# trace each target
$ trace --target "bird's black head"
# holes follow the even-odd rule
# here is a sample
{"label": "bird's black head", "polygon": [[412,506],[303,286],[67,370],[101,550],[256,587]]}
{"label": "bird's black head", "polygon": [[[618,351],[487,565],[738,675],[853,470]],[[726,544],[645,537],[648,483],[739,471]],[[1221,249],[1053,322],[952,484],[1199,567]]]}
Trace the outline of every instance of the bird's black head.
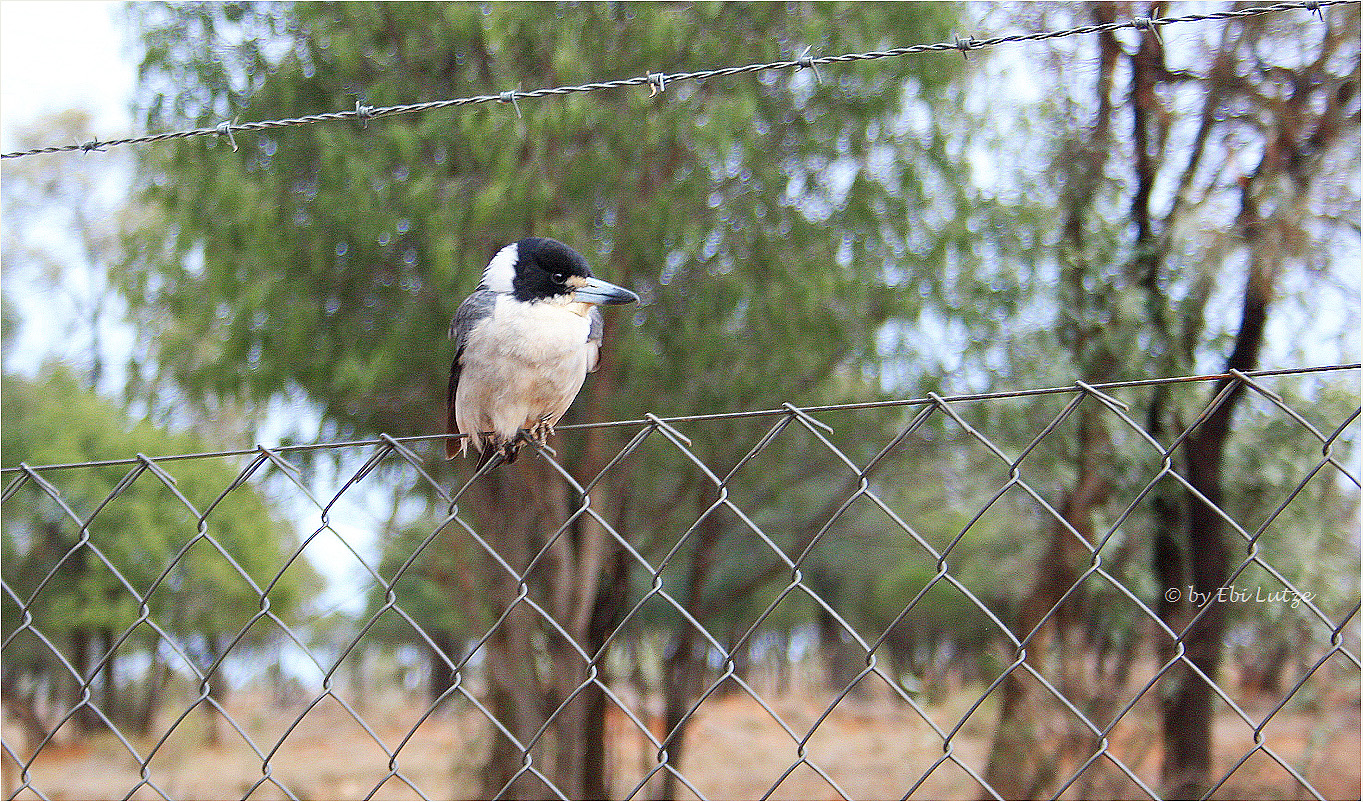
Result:
{"label": "bird's black head", "polygon": [[512,295],[519,302],[531,302],[559,298],[590,304],[616,304],[638,301],[638,295],[593,277],[585,258],[571,247],[552,239],[530,236],[504,248],[490,262],[483,275],[483,286],[498,292]]}
{"label": "bird's black head", "polygon": [[585,258],[569,246],[552,239],[533,237],[516,242],[517,256],[512,283],[513,294],[518,301],[529,301],[545,299],[553,296],[571,294],[576,288],[571,280],[575,277],[589,278],[592,274]]}

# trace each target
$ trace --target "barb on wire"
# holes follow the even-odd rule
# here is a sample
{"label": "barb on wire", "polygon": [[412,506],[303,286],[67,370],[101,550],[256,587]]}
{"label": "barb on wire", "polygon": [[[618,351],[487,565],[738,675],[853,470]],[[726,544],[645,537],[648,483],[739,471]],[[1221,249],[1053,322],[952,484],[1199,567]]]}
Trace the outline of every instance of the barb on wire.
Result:
{"label": "barb on wire", "polygon": [[1149,31],[1162,48],[1164,43],[1157,24],[1160,19],[1153,17],[1135,17],[1132,22],[1136,29],[1140,31]]}
{"label": "barb on wire", "polygon": [[510,103],[513,107],[518,118],[523,117],[517,101],[517,96],[521,94],[519,84],[517,90],[508,90],[503,92],[498,95],[498,101],[502,103]]}
{"label": "barb on wire", "polygon": [[797,59],[797,71],[808,68],[812,71],[818,84],[822,84],[822,79],[812,53],[812,46],[807,46]]}
{"label": "barb on wire", "polygon": [[373,115],[374,107],[370,105],[363,104],[362,100],[357,100],[355,106],[355,117],[361,124],[361,126],[367,128],[368,122]]}
{"label": "barb on wire", "polygon": [[664,91],[666,82],[666,75],[660,71],[656,73],[648,73],[646,77],[650,86],[650,98],[660,94]]}
{"label": "barb on wire", "polygon": [[234,153],[239,149],[232,132],[232,128],[236,121],[235,118],[232,122],[225,121],[219,124],[215,130],[218,136],[226,138]]}
{"label": "barb on wire", "polygon": [[[838,64],[941,52],[958,51],[967,56],[969,51],[985,49],[1009,43],[1029,43],[1130,28],[1158,31],[1158,26],[1186,23],[1224,20],[1297,10],[1308,10],[1324,19],[1323,10],[1326,6],[1359,2],[1355,0],[1298,0],[1269,5],[1161,18],[1141,17],[1129,20],[1027,34],[1011,34],[982,39],[957,36],[952,41],[913,45],[882,50],[810,58],[808,51],[793,59],[678,73],[651,72],[630,78],[524,91],[520,90],[377,108],[359,105],[353,110],[315,114],[292,118],[253,122],[230,126],[232,131],[251,132],[345,120],[357,120],[363,123],[370,119],[492,102],[511,102],[520,115],[517,99],[531,99],[637,86],[652,86],[658,94],[666,83],[678,81],[698,81],[776,70],[816,69],[818,65]],[[114,146],[157,143],[169,140],[218,135],[220,126],[216,126],[98,142],[100,150]],[[91,149],[87,143],[33,149],[0,154],[0,160]]]}

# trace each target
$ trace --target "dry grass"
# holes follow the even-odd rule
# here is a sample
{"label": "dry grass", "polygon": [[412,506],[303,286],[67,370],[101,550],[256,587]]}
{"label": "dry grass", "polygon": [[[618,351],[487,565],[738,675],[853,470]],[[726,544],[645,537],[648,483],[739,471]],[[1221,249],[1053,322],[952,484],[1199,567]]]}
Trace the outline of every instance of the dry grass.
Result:
{"label": "dry grass", "polygon": [[[819,723],[832,694],[814,693],[766,697],[771,708],[795,734],[794,738],[752,697],[740,692],[708,699],[700,708],[689,731],[681,772],[707,798],[750,799],[769,793],[776,799],[838,799],[838,788],[852,798],[899,798],[927,772],[913,798],[977,799],[981,787],[950,759],[928,772],[944,755],[942,739],[909,707],[887,695],[844,699]],[[33,787],[52,799],[120,799],[160,799],[157,789],[177,799],[286,798],[279,786],[262,779],[264,762],[230,725],[218,722],[218,745],[210,744],[211,717],[200,708],[185,718],[157,750],[147,769],[156,789],[142,785],[138,760],[112,735],[76,739],[64,730],[35,760],[29,772]],[[388,772],[389,758],[375,740],[394,750],[425,710],[419,699],[390,695],[355,708],[373,736],[337,700],[328,697],[311,708],[273,754],[268,752],[304,709],[282,709],[267,696],[242,693],[229,700],[229,712],[268,759],[270,777],[301,799],[358,799],[369,795]],[[1328,798],[1360,798],[1359,708],[1356,696],[1309,713],[1283,710],[1264,731],[1267,745]],[[430,798],[471,798],[478,793],[478,768],[486,752],[489,728],[481,713],[468,704],[433,714],[413,733],[397,755],[399,774]],[[629,718],[613,708],[609,718],[610,754],[617,796],[627,794],[652,769],[654,749]],[[1217,798],[1302,798],[1308,795],[1266,752],[1255,752],[1218,791]],[[1110,751],[1154,786],[1160,758],[1154,723],[1140,706],[1114,731]],[[974,712],[951,740],[951,755],[980,774],[985,770],[996,712],[991,700]],[[1254,732],[1228,710],[1216,722],[1218,770],[1223,773],[1254,748]],[[981,690],[968,687],[925,709],[942,729],[952,730]],[[1139,796],[1109,761],[1098,760],[1088,792],[1106,796]],[[420,798],[402,779],[393,776],[373,794],[378,799]],[[7,798],[18,778],[13,760],[4,757]],[[157,744],[153,739],[132,744],[144,756]],[[13,746],[18,733],[6,721],[5,742]],[[640,715],[656,731],[662,729],[657,715]],[[174,722],[174,715],[160,723],[162,733]],[[639,792],[646,797],[656,789],[651,783]],[[16,798],[38,798],[29,788]]]}

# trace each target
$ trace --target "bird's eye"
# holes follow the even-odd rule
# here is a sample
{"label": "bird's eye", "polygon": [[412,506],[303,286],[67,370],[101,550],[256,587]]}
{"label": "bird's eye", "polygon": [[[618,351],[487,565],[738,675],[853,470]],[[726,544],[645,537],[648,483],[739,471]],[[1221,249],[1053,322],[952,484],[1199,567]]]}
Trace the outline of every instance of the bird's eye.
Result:
{"label": "bird's eye", "polygon": [[555,284],[564,284],[567,278],[567,274],[563,272],[556,272],[552,274],[552,279]]}

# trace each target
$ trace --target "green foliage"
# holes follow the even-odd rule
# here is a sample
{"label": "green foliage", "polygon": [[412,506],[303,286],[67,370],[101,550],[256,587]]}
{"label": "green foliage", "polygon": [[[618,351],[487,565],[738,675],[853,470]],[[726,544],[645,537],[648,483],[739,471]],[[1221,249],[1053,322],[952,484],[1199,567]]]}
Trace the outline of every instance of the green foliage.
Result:
{"label": "green foliage", "polygon": [[[972,191],[939,126],[957,126],[961,96],[950,89],[966,62],[948,55],[824,68],[821,84],[809,70],[670,84],[659,97],[642,88],[519,101],[519,110],[494,103],[239,137],[240,152],[183,142],[148,152],[146,198],[164,214],[130,264],[125,288],[169,372],[190,394],[260,401],[299,388],[321,407],[325,436],[384,431],[401,436],[439,431],[449,359],[447,322],[497,248],[526,234],[554,236],[579,248],[600,274],[644,296],[635,316],[609,311],[603,368],[570,414],[607,419],[871,399],[882,392],[883,328],[951,295],[963,313],[1011,303],[1015,291],[989,286],[967,221]],[[152,129],[266,118],[431,100],[792,57],[809,45],[822,54],[948,38],[955,9],[940,4],[688,5],[398,5],[133,6],[133,18],[147,44],[142,102]],[[742,474],[748,508],[786,549],[794,549],[824,522],[817,518],[845,467],[809,438],[783,436]],[[645,552],[660,557],[714,499],[709,480],[658,436],[629,462],[625,527]],[[722,600],[777,558],[738,521],[720,512],[716,578],[703,589]],[[733,421],[684,428],[709,466],[733,466],[759,440],[772,421]],[[838,425],[832,440],[855,459],[866,460],[894,433],[892,416]],[[670,561],[669,587],[684,587],[685,559]],[[825,543],[863,539],[850,520]],[[387,541],[385,561],[401,560],[403,537]],[[570,463],[580,451],[569,434],[560,449]],[[904,113],[910,106],[931,122],[926,129]],[[981,310],[971,325],[998,327]],[[614,391],[591,396],[603,381]]]}
{"label": "green foliage", "polygon": [[[158,355],[190,391],[260,400],[300,385],[342,431],[425,433],[437,428],[449,353],[441,347],[448,320],[496,247],[530,233],[554,236],[580,248],[600,273],[645,295],[638,315],[611,320],[622,394],[601,415],[702,411],[801,400],[834,400],[845,387],[840,374],[876,360],[875,331],[891,316],[914,314],[922,298],[902,291],[896,275],[923,270],[904,244],[917,227],[924,177],[957,171],[939,151],[884,168],[884,150],[909,144],[898,106],[907,97],[931,97],[935,108],[958,63],[945,58],[844,66],[818,86],[809,72],[671,85],[660,98],[631,89],[519,103],[523,118],[499,103],[393,117],[358,125],[320,125],[240,138],[240,153],[188,143],[154,151],[148,196],[165,211],[165,227],[148,230],[150,240],[172,235],[174,251],[134,261],[127,290],[158,339]],[[253,119],[434,99],[758,60],[813,47],[821,53],[863,49],[905,40],[940,39],[948,33],[950,9],[939,5],[769,6],[321,5],[133,7],[148,48],[143,68],[149,125],[206,124],[225,115]]]}
{"label": "green foliage", "polygon": [[[1254,539],[1253,553],[1301,592],[1311,594],[1313,603],[1333,621],[1343,620],[1359,599],[1359,553],[1356,539],[1359,510],[1358,486],[1344,477],[1336,465],[1344,466],[1357,475],[1357,426],[1346,427],[1325,449],[1320,438],[1329,438],[1359,405],[1356,383],[1326,379],[1310,389],[1266,379],[1260,381],[1285,404],[1302,414],[1304,422],[1285,415],[1273,400],[1251,393],[1227,455],[1226,512],[1242,528],[1230,536],[1236,558],[1252,551],[1247,540]],[[1330,634],[1319,631],[1315,615],[1301,606],[1281,605],[1239,605],[1234,612],[1258,620],[1268,636],[1287,639],[1286,621],[1305,622],[1300,628],[1324,643]],[[1235,585],[1262,587],[1266,593],[1284,587],[1280,579],[1252,568]]]}
{"label": "green foliage", "polygon": [[[271,611],[288,617],[317,589],[316,576],[300,561],[275,582],[293,537],[248,484],[217,500],[237,478],[236,468],[214,460],[192,460],[163,464],[173,486],[143,467],[124,464],[46,471],[40,473],[81,521],[77,522],[33,480],[7,479],[20,487],[4,506],[4,580],[29,607],[35,627],[57,642],[76,631],[122,632],[144,615],[139,599],[144,598],[153,620],[174,636],[236,634],[262,606],[259,589],[267,589]],[[204,444],[190,437],[168,434],[142,422],[133,422],[115,406],[84,389],[67,372],[58,370],[41,382],[5,375],[3,390],[3,434],[0,443],[5,463],[48,464],[124,458],[137,453],[163,454],[202,451]],[[5,597],[4,631],[13,632],[21,617],[13,598]],[[204,525],[180,497],[202,514],[212,511]],[[152,636],[150,630],[138,629],[136,638]],[[105,499],[120,485],[123,489],[105,503]]]}
{"label": "green foliage", "polygon": [[[124,288],[155,344],[156,360],[192,395],[257,403],[298,390],[320,406],[325,435],[438,431],[450,351],[443,335],[453,311],[499,246],[527,234],[551,235],[579,247],[602,276],[638,290],[645,300],[633,317],[610,312],[603,369],[570,414],[598,420],[858,400],[888,393],[954,392],[1133,378],[1218,367],[1234,314],[1215,316],[1212,301],[1241,291],[1240,257],[1215,202],[1233,178],[1204,159],[1187,206],[1168,213],[1163,275],[1143,285],[1131,232],[1130,121],[1114,113],[1106,157],[1090,175],[1078,169],[1094,148],[1094,58],[1062,43],[1040,62],[980,55],[973,84],[960,57],[941,55],[825,67],[821,85],[808,70],[668,85],[659,97],[640,87],[521,101],[518,110],[496,103],[237,136],[240,151],[186,141],[147,151],[145,197],[162,213],[129,263]],[[133,5],[130,13],[146,44],[141,102],[152,130],[433,100],[791,57],[809,45],[824,54],[950,38],[955,7],[944,5],[384,4]],[[899,455],[877,491],[935,546],[946,544],[1008,479],[1006,466],[939,414],[920,429],[922,450]],[[833,513],[849,469],[795,426],[737,473],[732,499],[792,558]],[[646,555],[663,555],[715,500],[714,484],[670,444],[650,442],[626,460],[622,528]],[[1028,590],[1038,538],[1052,523],[1031,498],[1009,495],[953,546],[953,577],[1015,599]],[[1092,512],[1098,533],[1125,521],[1108,546],[1120,567],[1143,564],[1148,504],[1123,514],[1161,465],[1146,440],[1105,410],[1095,410],[1113,493]],[[893,525],[860,504],[840,515],[807,558],[812,584],[855,597],[883,559],[901,573],[919,570],[924,555],[875,540]],[[771,546],[721,508],[710,592],[747,588],[754,596],[712,612],[739,627],[785,585]],[[958,406],[959,414],[1015,456],[1062,411],[1052,397]],[[1079,414],[1062,421],[1027,457],[1021,476],[1054,504],[1074,482],[1083,458]],[[735,467],[774,422],[763,418],[678,427],[717,475]],[[861,465],[907,421],[887,414],[832,419],[830,441]],[[1227,490],[1246,516],[1265,516],[1300,462]],[[1186,161],[1196,109],[1171,104],[1164,171],[1173,177]],[[1170,419],[1192,420],[1206,402],[1201,385],[1169,390]],[[1025,112],[1011,113],[1018,69],[1054,88]],[[1045,9],[1042,28],[1087,21],[1087,10]],[[665,570],[669,588],[686,587],[687,560],[672,558]],[[408,536],[391,538],[384,564],[400,562]],[[1137,421],[1151,397],[1124,394]],[[1246,438],[1247,453],[1284,442]],[[566,433],[562,453],[572,462],[578,440]],[[1067,214],[1080,234],[1064,236]]]}
{"label": "green foliage", "polygon": [[[498,613],[478,591],[484,580],[475,574],[479,563],[472,544],[454,537],[445,530],[430,539],[439,522],[424,518],[392,534],[385,544],[377,570],[385,582],[391,583],[391,596],[404,615],[385,612],[375,623],[370,631],[377,640],[392,643],[406,643],[418,640],[406,618],[412,619],[430,635],[463,638],[479,635],[494,622]],[[390,603],[390,594],[376,584],[370,587],[362,620],[367,620]],[[467,599],[469,606],[451,605],[451,598]],[[420,559],[412,561],[410,557],[425,545]]]}

